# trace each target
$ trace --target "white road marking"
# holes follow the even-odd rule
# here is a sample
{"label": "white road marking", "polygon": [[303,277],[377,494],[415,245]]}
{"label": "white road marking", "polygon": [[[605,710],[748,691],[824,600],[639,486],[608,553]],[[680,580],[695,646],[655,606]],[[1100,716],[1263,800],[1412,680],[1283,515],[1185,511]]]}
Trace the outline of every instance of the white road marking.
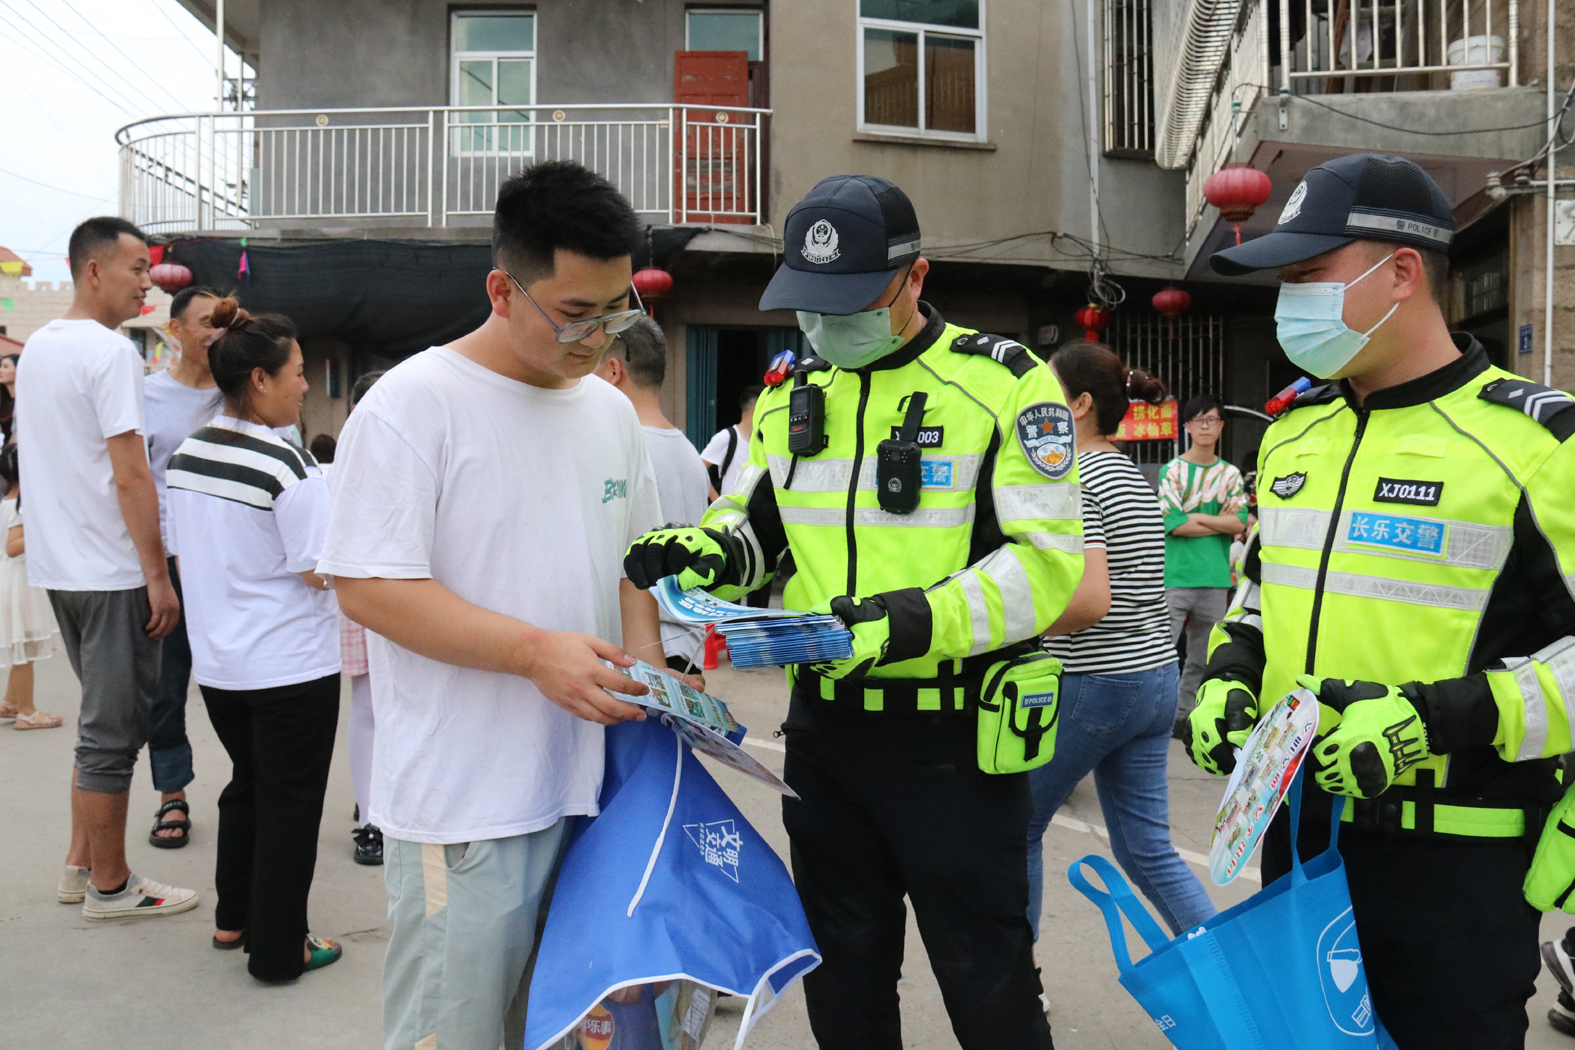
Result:
{"label": "white road marking", "polygon": [[[1109,842],[1109,833],[1105,827],[1080,820],[1063,814],[1057,813],[1052,819],[1052,825],[1083,833],[1091,833]],[[1190,850],[1178,848],[1177,852],[1180,857],[1190,863],[1205,869],[1209,868],[1209,862],[1206,856]],[[778,752],[785,753],[785,746],[775,742],[747,736],[744,741],[746,745]],[[1261,873],[1257,867],[1249,867],[1244,869],[1239,877],[1255,883],[1261,883]]]}

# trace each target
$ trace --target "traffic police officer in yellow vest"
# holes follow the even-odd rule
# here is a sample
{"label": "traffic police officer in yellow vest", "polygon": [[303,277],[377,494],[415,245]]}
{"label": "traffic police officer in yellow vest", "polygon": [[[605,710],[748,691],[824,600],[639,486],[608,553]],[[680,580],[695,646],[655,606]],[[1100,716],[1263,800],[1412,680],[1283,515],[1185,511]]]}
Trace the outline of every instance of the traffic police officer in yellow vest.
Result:
{"label": "traffic police officer in yellow vest", "polygon": [[[790,668],[785,777],[801,798],[783,800],[795,879],[824,962],[805,979],[811,1029],[824,1050],[898,1050],[902,1046],[897,987],[904,955],[905,897],[911,902],[958,1041],[965,1050],[1038,1050],[1052,1045],[1032,956],[1023,836],[1030,805],[1025,772],[1009,772],[1050,758],[1056,695],[1053,662],[1033,644],[1067,604],[1082,573],[1082,533],[1072,419],[1052,370],[1018,342],[949,325],[935,307],[919,300],[927,270],[914,209],[901,189],[880,178],[854,175],[824,179],[786,217],[784,262],[761,299],[761,309],[794,309],[816,355],[799,362],[789,383],[766,391],[756,407],[748,466],[697,526],[651,532],[631,548],[625,567],[637,587],[675,573],[680,584],[730,599],[767,584],[786,549],[798,568],[784,590],[785,607],[835,612],[854,633],[853,656],[827,664]],[[1004,695],[1017,706],[1016,759],[1005,759],[985,730]]]}
{"label": "traffic police officer in yellow vest", "polygon": [[[1320,699],[1319,733],[1308,758],[1309,792],[1299,836],[1304,858],[1325,847],[1332,793],[1348,796],[1341,846],[1373,1007],[1401,1050],[1505,1050],[1522,1047],[1538,968],[1539,909],[1575,905],[1575,820],[1556,773],[1557,757],[1572,750],[1570,712],[1575,706],[1575,440],[1575,399],[1497,368],[1473,336],[1448,332],[1440,306],[1454,218],[1448,199],[1423,169],[1403,158],[1362,154],[1339,158],[1311,170],[1292,194],[1272,233],[1212,257],[1221,274],[1276,269],[1282,282],[1276,314],[1279,341],[1293,364],[1321,380],[1268,429],[1259,458],[1259,523],[1233,607],[1212,636],[1208,671],[1184,741],[1202,769],[1227,774],[1256,717],[1300,684]],[[1266,840],[1264,882],[1288,870],[1291,829],[1283,811]]]}

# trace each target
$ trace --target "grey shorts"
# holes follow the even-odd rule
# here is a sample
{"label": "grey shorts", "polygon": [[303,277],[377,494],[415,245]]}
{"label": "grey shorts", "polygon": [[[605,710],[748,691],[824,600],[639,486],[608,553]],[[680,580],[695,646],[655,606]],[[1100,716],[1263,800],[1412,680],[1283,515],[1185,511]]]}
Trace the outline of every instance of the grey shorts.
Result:
{"label": "grey shorts", "polygon": [[152,707],[160,673],[161,643],[148,638],[145,630],[151,611],[146,587],[116,591],[48,591],[71,666],[81,682],[82,693],[75,758],[77,788],[104,793],[128,792],[137,755],[148,740]]}

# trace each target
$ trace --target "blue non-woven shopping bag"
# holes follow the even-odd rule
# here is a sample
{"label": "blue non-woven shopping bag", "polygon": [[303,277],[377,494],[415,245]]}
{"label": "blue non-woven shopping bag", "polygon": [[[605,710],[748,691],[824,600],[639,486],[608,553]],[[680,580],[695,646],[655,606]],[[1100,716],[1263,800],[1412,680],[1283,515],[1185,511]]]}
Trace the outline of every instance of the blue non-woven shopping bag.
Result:
{"label": "blue non-woven shopping bag", "polygon": [[740,1046],[755,1022],[791,984],[821,961],[800,902],[784,864],[675,733],[655,719],[623,723],[606,731],[606,765],[598,817],[581,823],[565,854],[546,921],[530,989],[524,1050],[544,1050],[557,1042],[615,989],[685,979],[739,996],[746,1006],[735,1046]]}
{"label": "blue non-woven shopping bag", "polygon": [[[1334,805],[1329,849],[1304,865],[1293,847],[1291,873],[1202,926],[1171,941],[1138,900],[1116,868],[1095,854],[1074,862],[1067,873],[1072,884],[1103,911],[1123,985],[1134,996],[1173,1045],[1184,1050],[1369,1050],[1393,1046],[1372,1008],[1344,867],[1337,845],[1343,798]],[[1121,919],[1123,912],[1152,951],[1137,963],[1131,960]],[[1289,795],[1291,828],[1299,827],[1302,787],[1300,774]],[[1085,865],[1098,872],[1108,890],[1096,889],[1082,871]]]}

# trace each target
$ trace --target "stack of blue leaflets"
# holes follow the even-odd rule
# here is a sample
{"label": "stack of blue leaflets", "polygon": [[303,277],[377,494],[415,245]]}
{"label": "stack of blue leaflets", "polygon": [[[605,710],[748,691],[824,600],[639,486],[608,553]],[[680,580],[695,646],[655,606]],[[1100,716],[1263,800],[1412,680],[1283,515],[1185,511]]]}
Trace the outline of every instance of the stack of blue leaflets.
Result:
{"label": "stack of blue leaflets", "polygon": [[844,659],[852,655],[852,635],[836,616],[778,609],[757,609],[722,601],[700,590],[680,591],[673,576],[660,579],[654,590],[661,608],[674,620],[693,625],[715,624],[717,632],[726,637],[731,663],[740,670],[781,665],[805,664]]}

